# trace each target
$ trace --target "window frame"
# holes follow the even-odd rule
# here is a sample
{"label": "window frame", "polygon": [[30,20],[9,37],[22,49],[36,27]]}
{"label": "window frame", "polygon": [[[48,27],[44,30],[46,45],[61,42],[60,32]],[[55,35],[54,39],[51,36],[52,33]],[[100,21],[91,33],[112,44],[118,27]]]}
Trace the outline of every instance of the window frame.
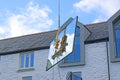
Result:
{"label": "window frame", "polygon": [[[75,49],[76,43],[75,41],[78,36],[80,38],[80,34],[77,34],[76,30],[77,31],[77,28],[79,28],[79,30],[80,30],[80,27],[78,27],[76,26],[76,29],[75,28],[74,47],[73,47],[73,52],[70,53],[67,57],[65,57],[65,59],[64,59],[64,63],[76,63],[81,61],[76,61],[76,59],[75,59],[75,54],[77,54],[76,52],[74,52],[74,50],[77,50]],[[72,57],[73,57],[73,61],[72,62],[69,62],[66,60],[66,58],[72,54],[73,56]],[[81,53],[79,53],[79,56]],[[80,31],[79,32],[80,32]],[[80,42],[79,42],[80,43]],[[80,46],[79,47],[80,47]],[[81,50],[81,49],[80,49]],[[80,56],[79,57],[80,57]]]}
{"label": "window frame", "polygon": [[70,76],[69,76],[68,80],[72,80],[73,76],[73,74],[79,73],[80,74],[81,78],[80,76],[81,80],[82,80],[82,76],[81,75],[83,73],[79,72],[71,72]]}
{"label": "window frame", "polygon": [[24,76],[26,77],[22,77],[22,80],[24,80],[24,78],[29,78],[30,77],[32,80],[32,76]]}
{"label": "window frame", "polygon": [[2,58],[2,57],[0,54],[0,62]]}
{"label": "window frame", "polygon": [[117,57],[117,52],[116,39],[115,26],[117,24],[120,22],[120,10],[116,13],[109,19],[107,23],[108,23],[109,35],[109,47],[108,45],[109,49],[110,53],[109,51],[110,54],[110,61],[113,62],[120,62],[120,57]]}
{"label": "window frame", "polygon": [[[25,52],[19,53],[19,70],[23,70],[32,69],[30,70],[34,69],[35,60],[35,56],[34,51],[28,51],[30,52]],[[26,56],[24,56],[24,66],[25,67],[21,68],[21,54],[25,54],[23,55],[29,54],[29,66],[27,68],[26,65]],[[31,68],[30,64],[31,66],[30,62],[31,64],[31,60],[30,56],[31,58],[30,54],[34,54],[33,62],[33,66]]]}
{"label": "window frame", "polygon": [[64,64],[64,59],[59,63],[59,67],[63,68],[66,67],[79,66],[84,66],[85,64],[85,45],[84,41],[88,38],[91,33],[86,27],[86,25],[85,27],[82,23],[78,22],[75,24],[77,25],[75,26],[80,28],[80,61],[79,62],[65,63]]}
{"label": "window frame", "polygon": [[[117,56],[118,54],[117,42],[116,38],[117,40],[116,36],[117,38],[116,33],[116,31],[119,30],[120,32],[120,28],[116,28],[115,24],[113,27],[114,27],[114,35],[115,43],[116,49],[115,47],[116,52],[115,56],[116,58],[120,58],[120,56]],[[119,21],[120,23],[120,20]]]}

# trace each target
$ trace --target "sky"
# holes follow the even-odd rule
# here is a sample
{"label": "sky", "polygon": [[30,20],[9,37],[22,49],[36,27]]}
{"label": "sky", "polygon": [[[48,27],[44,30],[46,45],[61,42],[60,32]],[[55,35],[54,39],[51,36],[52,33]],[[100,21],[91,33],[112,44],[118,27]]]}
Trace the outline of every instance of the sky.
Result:
{"label": "sky", "polygon": [[[8,38],[13,37],[19,36],[36,33],[53,30],[57,29],[58,25],[58,0],[0,0],[0,39]],[[83,23],[84,24],[89,24],[93,23],[102,22],[107,20],[116,12],[120,9],[120,0],[60,0],[60,8],[61,20],[60,18],[61,24],[59,25],[62,25],[65,21],[71,17],[73,17],[73,18],[77,16],[79,17],[79,22]]]}

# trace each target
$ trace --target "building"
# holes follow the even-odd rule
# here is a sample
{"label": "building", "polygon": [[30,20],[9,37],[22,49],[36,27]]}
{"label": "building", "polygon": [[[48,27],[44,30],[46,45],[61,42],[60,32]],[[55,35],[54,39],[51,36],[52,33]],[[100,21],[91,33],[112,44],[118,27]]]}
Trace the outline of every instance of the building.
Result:
{"label": "building", "polygon": [[[88,37],[83,40],[83,43],[80,42],[80,52],[78,48],[77,51],[67,57],[57,65],[56,65],[51,69],[48,71],[46,71],[47,57],[48,57],[50,42],[55,38],[57,30],[35,34],[6,39],[0,40],[0,80],[82,80],[120,80],[120,48],[120,35],[119,37],[120,31],[120,10],[112,16],[108,21],[104,22],[86,25],[84,25],[80,24],[87,29],[90,33]],[[78,32],[81,35],[77,35],[80,37],[77,42],[78,44],[81,38],[82,37],[86,36],[85,34],[81,33],[81,27]],[[62,26],[62,27],[66,26],[67,22]],[[82,45],[83,46],[85,47],[83,49]],[[83,62],[80,61],[82,60]]]}

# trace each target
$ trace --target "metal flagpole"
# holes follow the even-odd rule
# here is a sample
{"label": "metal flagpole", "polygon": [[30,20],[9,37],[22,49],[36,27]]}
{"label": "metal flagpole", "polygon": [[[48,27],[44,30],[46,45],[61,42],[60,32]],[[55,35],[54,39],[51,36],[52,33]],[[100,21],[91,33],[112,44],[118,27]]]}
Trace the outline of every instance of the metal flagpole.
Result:
{"label": "metal flagpole", "polygon": [[[58,0],[58,35],[60,32],[60,0]],[[58,68],[58,72],[60,80],[61,80],[61,77],[59,67]],[[58,61],[58,56],[57,59]]]}
{"label": "metal flagpole", "polygon": [[[59,45],[59,41],[58,36],[60,32],[60,0],[58,0],[58,28],[55,40],[55,53],[57,50]],[[60,79],[61,80],[60,72],[58,68],[58,70]],[[54,80],[54,67],[53,69],[53,80]]]}
{"label": "metal flagpole", "polygon": [[59,41],[58,36],[60,32],[60,0],[58,0],[58,28],[55,40],[55,49],[57,50],[59,45]]}
{"label": "metal flagpole", "polygon": [[60,0],[58,0],[58,28],[60,28]]}

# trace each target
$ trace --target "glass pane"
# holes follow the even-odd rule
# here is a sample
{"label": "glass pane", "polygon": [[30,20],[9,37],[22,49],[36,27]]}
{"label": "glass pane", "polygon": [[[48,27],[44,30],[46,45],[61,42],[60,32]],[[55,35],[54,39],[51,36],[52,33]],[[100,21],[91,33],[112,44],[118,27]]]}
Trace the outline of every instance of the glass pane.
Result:
{"label": "glass pane", "polygon": [[28,68],[29,66],[29,54],[26,54],[26,63],[25,67]]}
{"label": "glass pane", "polygon": [[20,68],[24,68],[24,54],[20,54]]}
{"label": "glass pane", "polygon": [[24,78],[22,79],[24,80],[32,80],[32,77],[26,77]]}
{"label": "glass pane", "polygon": [[116,30],[116,41],[117,53],[117,57],[120,57],[120,30]]}
{"label": "glass pane", "polygon": [[34,53],[30,54],[31,59],[30,63],[30,67],[33,67],[34,65]]}
{"label": "glass pane", "polygon": [[74,53],[70,53],[65,59],[65,61],[66,63],[70,62],[74,62]]}
{"label": "glass pane", "polygon": [[78,37],[75,37],[75,42],[74,53],[75,57],[73,58],[75,58],[75,62],[79,62],[80,60],[80,36],[76,36]]}
{"label": "glass pane", "polygon": [[76,27],[76,30],[75,35],[80,35],[80,28],[78,27]]}
{"label": "glass pane", "polygon": [[65,62],[79,62],[80,60],[80,28],[78,27],[76,27],[75,38],[74,45],[74,49],[73,53],[66,57]]}
{"label": "glass pane", "polygon": [[81,80],[81,74],[79,73],[72,73],[72,80]]}

